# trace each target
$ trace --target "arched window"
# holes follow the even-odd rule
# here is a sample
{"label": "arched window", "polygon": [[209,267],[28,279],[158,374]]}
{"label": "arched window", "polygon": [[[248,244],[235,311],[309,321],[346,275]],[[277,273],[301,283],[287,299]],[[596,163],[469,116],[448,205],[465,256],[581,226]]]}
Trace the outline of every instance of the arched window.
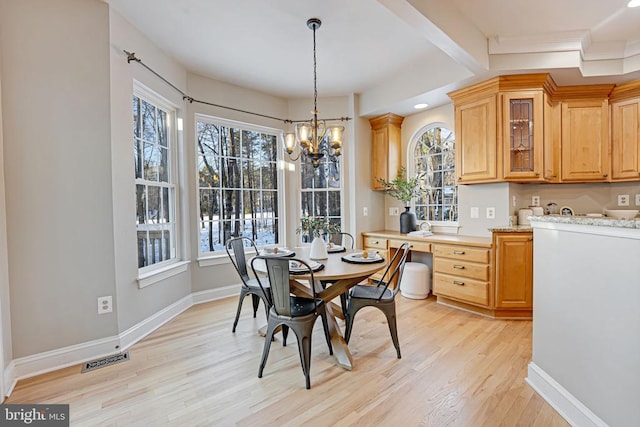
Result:
{"label": "arched window", "polygon": [[415,212],[419,221],[431,221],[456,222],[458,218],[457,199],[457,189],[455,176],[455,139],[454,132],[440,123],[432,123],[419,130],[410,144],[408,165],[411,176],[421,176],[422,186],[425,190],[422,195],[415,199]]}

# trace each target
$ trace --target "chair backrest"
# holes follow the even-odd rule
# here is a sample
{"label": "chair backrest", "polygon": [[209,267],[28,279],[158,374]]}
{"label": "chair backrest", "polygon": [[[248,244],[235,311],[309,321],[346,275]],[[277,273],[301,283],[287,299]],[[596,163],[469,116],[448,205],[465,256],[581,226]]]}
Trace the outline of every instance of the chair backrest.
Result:
{"label": "chair backrest", "polygon": [[225,246],[228,255],[241,278],[245,283],[250,279],[247,266],[245,254],[245,247],[253,247],[256,257],[258,254],[258,250],[256,244],[252,239],[245,237],[239,237],[235,238],[232,238],[228,240]]}
{"label": "chair backrest", "polygon": [[[265,262],[270,285],[270,302],[272,307],[278,315],[291,316],[290,294],[291,296],[289,262],[292,261],[308,269],[310,276],[310,286],[314,301],[316,298],[316,293],[312,283],[315,283],[313,271],[309,265],[304,261],[296,258],[292,258],[277,256],[260,255],[253,258],[251,262],[251,267],[254,273],[257,275],[255,264],[259,259]],[[259,283],[262,288],[262,282]]]}
{"label": "chair backrest", "polygon": [[345,248],[352,249],[354,248],[355,240],[353,236],[349,233],[343,232],[338,232],[336,233],[332,233],[329,237],[329,241],[335,244],[344,246]]}
{"label": "chair backrest", "polygon": [[385,292],[389,287],[392,282],[395,282],[395,286],[392,291],[394,296],[397,294],[400,288],[400,283],[403,273],[410,246],[408,242],[403,242],[392,257],[385,270],[377,286],[381,289],[378,301],[382,298]]}

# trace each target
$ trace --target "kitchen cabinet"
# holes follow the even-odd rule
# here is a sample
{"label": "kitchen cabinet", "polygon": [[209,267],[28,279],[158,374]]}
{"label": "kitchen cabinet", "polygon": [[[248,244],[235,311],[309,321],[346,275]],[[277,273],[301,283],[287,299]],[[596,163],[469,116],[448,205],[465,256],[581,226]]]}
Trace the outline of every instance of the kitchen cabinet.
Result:
{"label": "kitchen cabinet", "polygon": [[609,146],[608,95],[614,85],[592,85],[588,86],[559,88],[555,95],[561,99],[561,181],[568,182],[608,181],[610,160],[609,155]]}
{"label": "kitchen cabinet", "polygon": [[553,109],[549,96],[556,87],[549,74],[529,74],[525,75],[501,76],[486,81],[448,94],[454,102],[456,142],[456,167],[459,184],[507,181],[524,182],[550,182],[558,179],[555,144],[557,139],[553,137],[552,113]]}
{"label": "kitchen cabinet", "polygon": [[401,166],[401,125],[404,119],[403,117],[392,113],[389,113],[369,120],[372,132],[372,189],[377,190],[381,190],[385,187],[377,180],[380,178],[390,181],[396,178],[398,171]]}
{"label": "kitchen cabinet", "polygon": [[612,158],[611,181],[639,180],[640,176],[640,81],[634,81],[614,88],[610,96],[611,128],[611,154]]}
{"label": "kitchen cabinet", "polygon": [[495,78],[491,80],[448,94],[454,100],[456,147],[456,165],[457,181],[462,184],[471,183],[494,182],[502,177],[498,175],[499,167],[498,154],[497,125],[498,98],[497,94],[498,82]]}
{"label": "kitchen cabinet", "polygon": [[[363,241],[363,250],[373,250],[377,251],[381,256],[387,260],[389,260],[388,240],[387,239],[373,236],[364,236]],[[370,276],[370,280],[381,280],[385,269],[383,269]]]}
{"label": "kitchen cabinet", "polygon": [[490,256],[491,250],[484,248],[435,244],[433,248],[433,293],[439,297],[443,297],[469,304],[490,308],[492,302],[490,298]]}
{"label": "kitchen cabinet", "polygon": [[518,309],[527,311],[530,317],[533,306],[533,232],[494,232],[493,237],[495,276],[494,280],[495,288],[495,309]]}

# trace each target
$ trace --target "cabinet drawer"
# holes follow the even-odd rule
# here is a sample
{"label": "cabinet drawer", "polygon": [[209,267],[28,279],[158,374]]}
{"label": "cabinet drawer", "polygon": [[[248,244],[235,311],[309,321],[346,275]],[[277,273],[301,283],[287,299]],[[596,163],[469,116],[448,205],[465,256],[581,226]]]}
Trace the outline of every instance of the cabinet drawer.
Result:
{"label": "cabinet drawer", "polygon": [[410,248],[412,251],[423,252],[431,252],[431,245],[430,243],[422,242],[409,242],[410,244]]}
{"label": "cabinet drawer", "polygon": [[364,247],[367,248],[381,249],[386,250],[387,248],[387,239],[367,236],[368,237],[364,237]]}
{"label": "cabinet drawer", "polygon": [[488,283],[471,279],[455,277],[438,273],[434,274],[433,290],[434,294],[452,298],[466,302],[487,306],[489,303],[489,290]]}
{"label": "cabinet drawer", "polygon": [[445,258],[434,257],[434,271],[449,274],[455,276],[461,276],[485,281],[489,280],[489,265],[485,264],[478,264]]}
{"label": "cabinet drawer", "polygon": [[489,263],[490,255],[489,257],[490,250],[483,248],[476,248],[461,246],[435,245],[433,250],[434,256],[470,261],[484,263]]}

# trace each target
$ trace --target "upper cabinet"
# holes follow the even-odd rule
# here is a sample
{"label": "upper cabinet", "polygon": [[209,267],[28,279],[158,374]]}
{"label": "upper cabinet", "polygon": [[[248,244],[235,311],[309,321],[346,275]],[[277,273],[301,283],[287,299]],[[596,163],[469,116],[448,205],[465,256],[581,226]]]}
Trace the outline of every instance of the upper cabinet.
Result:
{"label": "upper cabinet", "polygon": [[609,123],[608,96],[615,85],[591,85],[581,86],[559,87],[553,96],[561,102],[561,181],[566,182],[583,182],[608,181],[610,170],[609,141]]}
{"label": "upper cabinet", "polygon": [[456,164],[459,183],[474,183],[504,181],[528,182],[535,181],[552,181],[558,178],[555,150],[553,143],[552,108],[549,95],[556,87],[549,74],[529,74],[525,75],[501,76],[448,94],[455,103],[456,154]]}
{"label": "upper cabinet", "polygon": [[385,187],[377,180],[380,178],[390,181],[396,178],[398,171],[401,166],[401,125],[403,121],[404,117],[389,113],[369,120],[372,131],[372,188],[375,190],[381,190]]}
{"label": "upper cabinet", "polygon": [[611,179],[617,181],[640,180],[640,81],[634,81],[614,88],[610,96],[611,126],[611,154],[612,160]]}

